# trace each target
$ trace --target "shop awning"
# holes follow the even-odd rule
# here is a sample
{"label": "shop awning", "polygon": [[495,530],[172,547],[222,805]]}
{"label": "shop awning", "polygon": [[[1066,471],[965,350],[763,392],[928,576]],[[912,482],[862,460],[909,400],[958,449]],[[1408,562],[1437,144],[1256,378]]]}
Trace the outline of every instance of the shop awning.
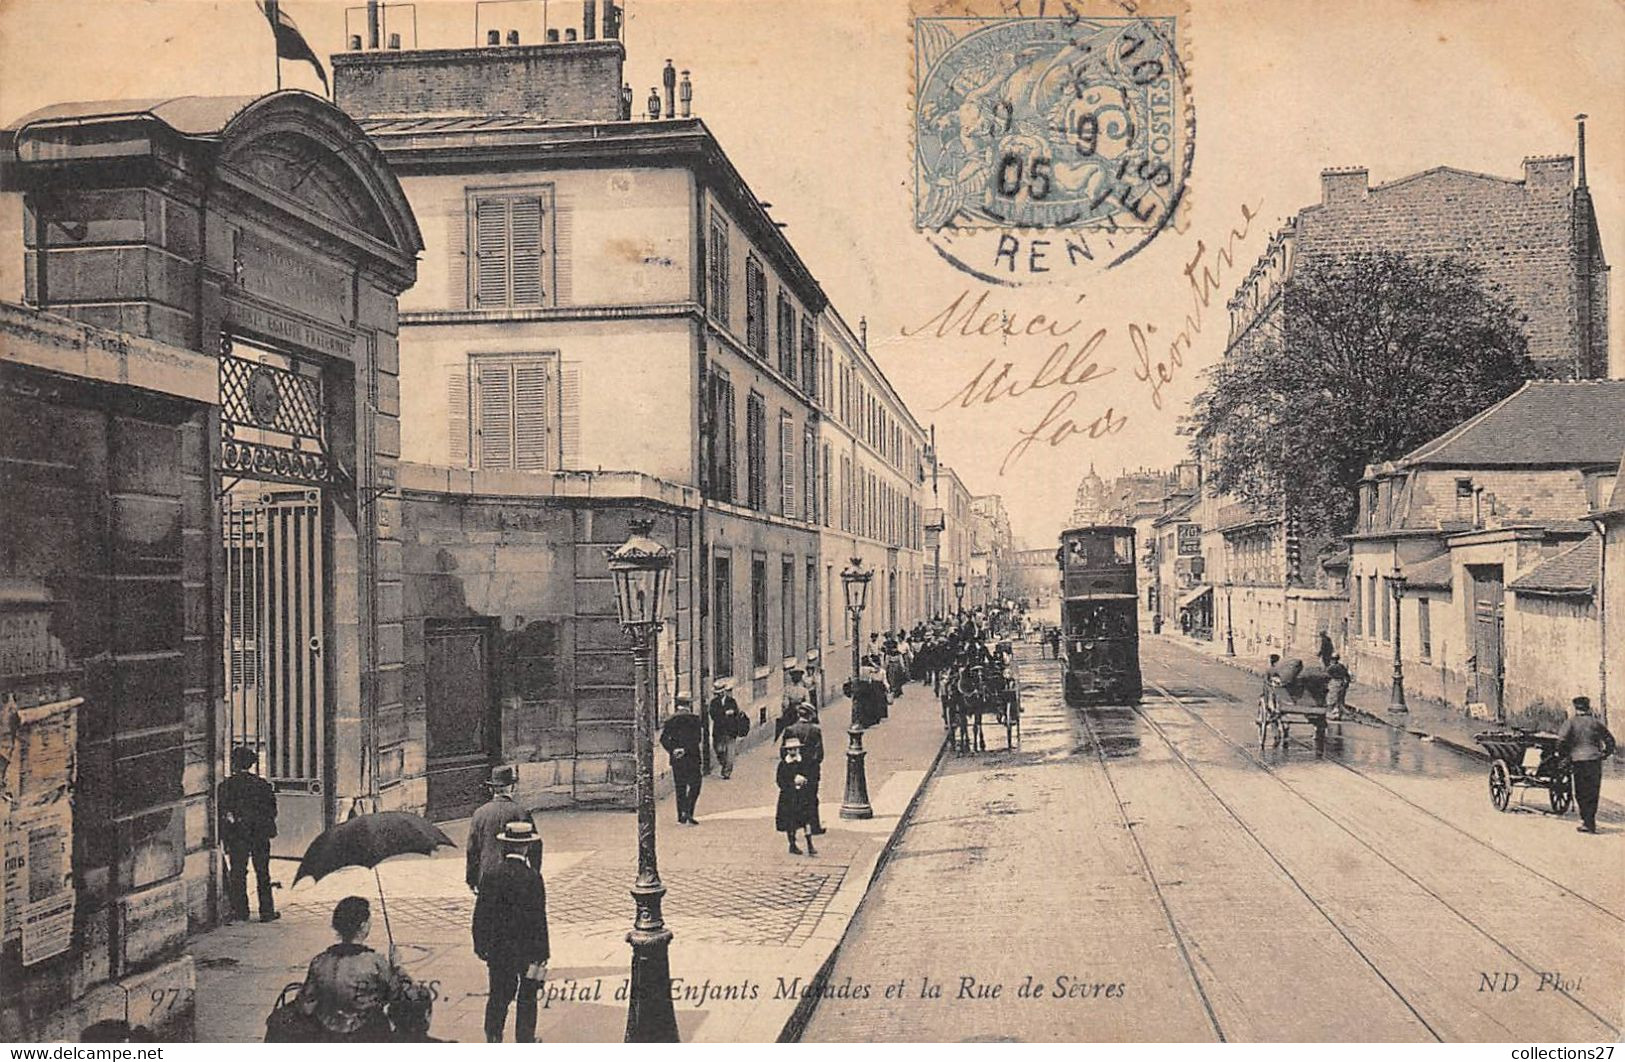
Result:
{"label": "shop awning", "polygon": [[1181,596],[1178,601],[1178,608],[1186,609],[1191,607],[1205,596],[1211,594],[1213,587],[1209,585],[1202,585]]}

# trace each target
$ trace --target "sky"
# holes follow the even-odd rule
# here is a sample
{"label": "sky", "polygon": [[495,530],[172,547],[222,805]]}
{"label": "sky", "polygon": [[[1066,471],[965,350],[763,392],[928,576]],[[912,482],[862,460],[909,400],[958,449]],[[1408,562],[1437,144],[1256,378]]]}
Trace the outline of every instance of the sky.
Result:
{"label": "sky", "polygon": [[[627,75],[640,109],[666,58],[693,72],[695,113],[706,122],[851,325],[867,318],[871,352],[922,425],[936,427],[940,453],[974,492],[1003,495],[1017,537],[1040,547],[1065,523],[1081,475],[1171,465],[1185,454],[1179,419],[1225,345],[1228,319],[1222,304],[1286,218],[1319,200],[1322,168],[1364,165],[1374,185],[1442,164],[1517,179],[1524,156],[1574,153],[1576,112],[1587,112],[1588,172],[1606,254],[1625,256],[1625,4],[1609,0],[1366,0],[1354,5],[1282,0],[1193,0],[1180,16],[1196,116],[1195,154],[1183,216],[1126,263],[1057,284],[992,287],[948,263],[913,227],[911,15],[906,0],[628,0],[626,25]],[[276,87],[271,37],[252,0],[0,0],[0,122],[62,100],[264,92]],[[527,41],[539,38],[544,6],[551,25],[580,24],[577,0],[508,0],[502,3],[426,0],[415,5],[420,47],[464,47],[486,28],[519,28]],[[1157,395],[1136,374],[1135,335],[1172,334],[1197,308],[1184,269],[1196,260],[1218,276],[1189,353]],[[1047,374],[1052,379],[1087,337],[1104,332],[1090,349],[1095,378],[966,404],[961,399],[985,367],[1011,364],[1011,380],[1029,382],[1063,341],[1071,344]],[[361,32],[361,4],[283,0],[319,55],[343,49],[346,32]],[[931,323],[958,299],[966,307],[979,299],[1020,335],[940,335]],[[1616,268],[1610,286],[1612,374],[1624,376],[1622,295]],[[308,65],[283,63],[284,86],[321,90]],[[410,11],[398,10],[390,23],[412,43]],[[1216,252],[1227,244],[1235,257],[1228,269]],[[1028,328],[1038,313],[1059,326]]]}

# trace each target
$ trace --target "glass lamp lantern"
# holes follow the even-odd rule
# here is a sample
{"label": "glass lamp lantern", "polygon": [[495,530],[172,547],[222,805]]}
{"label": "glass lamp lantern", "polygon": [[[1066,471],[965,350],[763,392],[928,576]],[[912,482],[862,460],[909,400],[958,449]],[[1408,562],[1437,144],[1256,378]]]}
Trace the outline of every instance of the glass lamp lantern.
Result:
{"label": "glass lamp lantern", "polygon": [[849,566],[841,573],[841,578],[848,611],[854,614],[861,614],[866,607],[868,588],[874,571],[863,568],[860,557],[852,557]]}
{"label": "glass lamp lantern", "polygon": [[607,553],[608,567],[613,577],[619,620],[623,628],[651,630],[662,623],[666,587],[672,564],[672,553],[668,548],[648,536],[654,521],[645,519],[635,519],[630,523],[631,533],[628,540]]}

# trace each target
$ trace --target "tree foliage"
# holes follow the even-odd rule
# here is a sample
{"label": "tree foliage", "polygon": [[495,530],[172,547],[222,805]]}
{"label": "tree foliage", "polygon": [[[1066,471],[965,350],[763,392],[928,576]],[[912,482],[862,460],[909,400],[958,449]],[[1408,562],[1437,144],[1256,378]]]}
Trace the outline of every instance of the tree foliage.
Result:
{"label": "tree foliage", "polygon": [[1211,484],[1263,511],[1294,513],[1305,535],[1341,535],[1353,527],[1357,486],[1367,464],[1395,459],[1511,393],[1535,373],[1521,329],[1522,316],[1485,282],[1482,268],[1454,258],[1374,252],[1300,263],[1280,295],[1280,306],[1265,315],[1209,375],[1193,409],[1194,449],[1206,457]]}

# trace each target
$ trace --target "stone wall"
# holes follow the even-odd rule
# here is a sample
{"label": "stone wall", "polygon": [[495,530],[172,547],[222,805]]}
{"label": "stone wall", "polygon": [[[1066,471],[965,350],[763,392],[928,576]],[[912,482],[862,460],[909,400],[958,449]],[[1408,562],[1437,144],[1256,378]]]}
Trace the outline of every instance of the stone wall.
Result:
{"label": "stone wall", "polygon": [[488,655],[496,729],[489,759],[519,765],[521,799],[533,807],[604,803],[629,805],[633,780],[632,660],[628,640],[619,625],[605,553],[627,539],[630,519],[640,516],[657,521],[652,535],[674,550],[672,591],[660,647],[658,685],[662,717],[671,713],[675,692],[692,690],[693,584],[691,575],[693,522],[688,510],[640,497],[555,497],[553,476],[453,472],[463,489],[425,490],[435,471],[409,465],[402,520],[405,732],[408,774],[421,783],[431,756],[426,639],[436,625],[458,620],[488,623]]}
{"label": "stone wall", "polygon": [[47,672],[0,676],[0,694],[22,706],[81,696],[73,828],[73,867],[77,896],[73,947],[24,971],[15,939],[0,957],[9,989],[0,1012],[0,1035],[12,1040],[98,983],[123,980],[178,956],[190,923],[209,921],[214,854],[208,801],[213,787],[212,675],[218,659],[215,616],[208,606],[214,509],[207,460],[208,408],[190,401],[53,377],[7,364],[0,393],[0,484],[0,581],[45,603],[52,663]]}

